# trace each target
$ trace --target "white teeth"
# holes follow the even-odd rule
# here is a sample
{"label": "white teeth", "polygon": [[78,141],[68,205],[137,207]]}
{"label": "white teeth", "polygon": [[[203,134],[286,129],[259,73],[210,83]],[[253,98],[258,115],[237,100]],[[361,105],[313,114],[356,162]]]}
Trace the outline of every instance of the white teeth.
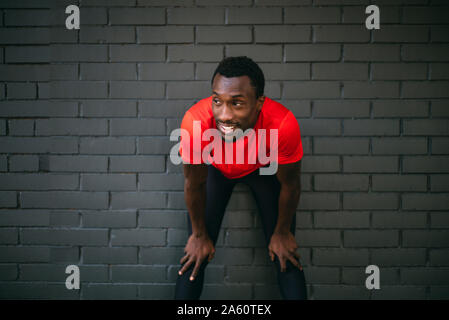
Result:
{"label": "white teeth", "polygon": [[233,127],[222,126],[223,131],[227,134],[231,133],[233,131]]}

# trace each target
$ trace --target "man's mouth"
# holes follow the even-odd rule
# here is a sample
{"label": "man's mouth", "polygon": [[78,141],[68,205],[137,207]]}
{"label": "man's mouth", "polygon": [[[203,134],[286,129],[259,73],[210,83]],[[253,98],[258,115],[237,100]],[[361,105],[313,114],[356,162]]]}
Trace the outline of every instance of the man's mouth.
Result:
{"label": "man's mouth", "polygon": [[227,135],[231,135],[234,131],[236,128],[236,126],[234,125],[226,125],[219,123],[218,122],[217,126],[220,131],[224,134]]}

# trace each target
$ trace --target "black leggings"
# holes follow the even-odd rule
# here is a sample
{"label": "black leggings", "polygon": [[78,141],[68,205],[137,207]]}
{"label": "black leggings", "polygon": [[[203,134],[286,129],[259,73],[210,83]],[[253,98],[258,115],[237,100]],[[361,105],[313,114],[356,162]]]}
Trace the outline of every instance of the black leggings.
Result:
{"label": "black leggings", "polygon": [[[256,201],[260,214],[267,246],[274,231],[277,222],[278,210],[278,202],[280,190],[280,184],[275,175],[259,175],[259,169],[243,177],[235,179],[228,179],[217,169],[211,165],[208,166],[207,189],[207,195],[205,215],[206,228],[209,236],[215,245],[220,229],[225,210],[233,189],[236,184],[240,182],[248,185]],[[277,277],[283,299],[296,300],[300,300],[307,299],[307,292],[304,273],[287,260],[287,267],[285,272],[280,272],[280,262],[275,254],[275,264],[277,272]],[[204,276],[204,271],[208,263],[206,258],[200,268],[196,278],[192,281],[189,280],[194,264],[191,265],[187,271],[177,278],[175,293],[175,299],[191,300],[195,300],[199,299],[203,288]],[[189,236],[193,233],[189,215],[187,215]],[[295,214],[291,226],[291,233],[295,233],[296,216]]]}

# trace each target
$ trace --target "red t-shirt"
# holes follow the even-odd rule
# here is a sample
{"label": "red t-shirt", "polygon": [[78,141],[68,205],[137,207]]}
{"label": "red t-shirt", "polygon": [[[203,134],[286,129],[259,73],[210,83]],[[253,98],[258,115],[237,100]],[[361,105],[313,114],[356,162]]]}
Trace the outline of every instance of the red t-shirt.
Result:
{"label": "red t-shirt", "polygon": [[[292,112],[281,104],[265,96],[264,102],[256,123],[253,129],[253,140],[245,137],[238,138],[239,143],[243,143],[245,156],[243,163],[237,161],[236,154],[236,150],[242,151],[236,148],[237,141],[231,142],[226,142],[223,140],[219,140],[222,145],[222,159],[221,163],[217,163],[213,158],[215,150],[211,150],[208,162],[222,172],[225,177],[233,179],[242,177],[268,164],[266,159],[255,157],[257,159],[250,160],[250,155],[257,155],[259,151],[264,155],[269,157],[276,145],[271,144],[275,141],[275,136],[270,135],[270,129],[277,129],[277,164],[284,164],[293,163],[300,160],[303,155],[303,149],[301,140],[299,124]],[[193,136],[201,137],[206,129],[217,129],[212,111],[212,96],[201,100],[192,106],[185,114],[180,127],[188,132],[190,140],[182,136],[179,150],[182,160],[186,163],[191,163],[195,164],[206,163],[201,155],[205,147],[215,141],[214,137],[205,140],[201,139],[194,142]],[[265,143],[266,149],[260,147],[260,142],[264,135],[258,136],[264,131],[259,129],[265,129]],[[233,154],[228,151],[228,155],[234,155],[231,161],[226,162],[226,152],[231,146],[233,149]],[[194,121],[200,121],[196,126],[194,126]],[[190,151],[183,154],[183,149]],[[215,159],[219,159],[218,155]]]}

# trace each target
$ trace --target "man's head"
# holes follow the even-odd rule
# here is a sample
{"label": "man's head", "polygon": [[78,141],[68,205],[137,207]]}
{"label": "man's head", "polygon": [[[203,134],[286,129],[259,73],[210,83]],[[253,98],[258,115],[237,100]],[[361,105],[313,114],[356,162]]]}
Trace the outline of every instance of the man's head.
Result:
{"label": "man's head", "polygon": [[213,97],[212,102],[212,110],[218,128],[223,135],[229,135],[233,133],[235,129],[245,130],[254,126],[264,101],[264,88],[265,82],[263,72],[255,62],[246,56],[240,56],[238,57],[229,57],[222,60],[216,69],[211,80]]}

